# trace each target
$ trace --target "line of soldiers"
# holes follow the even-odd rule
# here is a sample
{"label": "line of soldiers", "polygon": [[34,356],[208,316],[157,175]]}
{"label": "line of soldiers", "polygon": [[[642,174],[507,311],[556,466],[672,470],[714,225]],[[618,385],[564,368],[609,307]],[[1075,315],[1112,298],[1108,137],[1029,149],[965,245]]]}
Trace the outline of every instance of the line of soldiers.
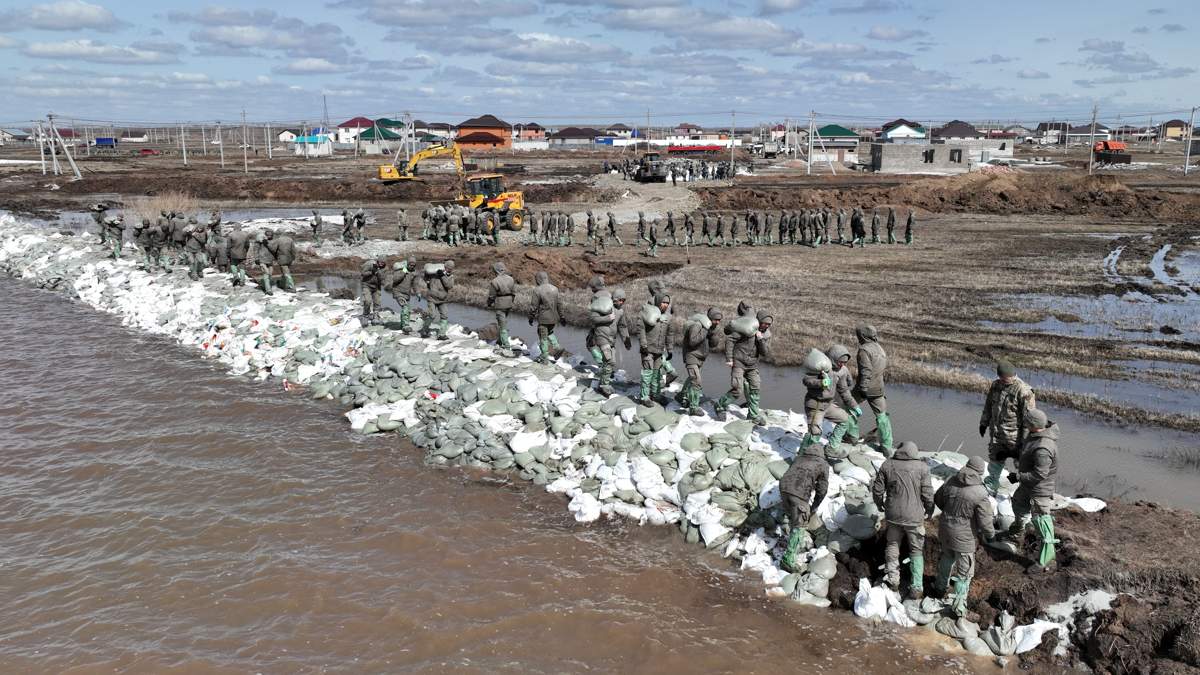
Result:
{"label": "line of soldiers", "polygon": [[[422,212],[423,229],[420,238],[443,242],[450,246],[456,247],[462,244],[486,245],[499,246],[501,242],[500,230],[509,225],[510,214],[506,211],[497,211],[452,204],[450,205],[433,205]],[[407,226],[401,216],[403,238],[407,240]]]}
{"label": "line of soldiers", "polygon": [[[544,211],[539,213],[530,210],[525,221],[527,233],[523,243],[527,245],[544,246],[574,246],[574,237],[576,229],[576,222],[573,214],[557,211]],[[589,210],[588,215],[588,240],[592,241],[592,234],[595,228],[595,221]]]}
{"label": "line of soldiers", "polygon": [[[669,179],[674,183],[681,182],[692,182],[700,180],[724,180],[732,175],[731,163],[727,161],[716,162],[705,160],[685,159],[669,160]],[[638,168],[638,161],[626,157],[619,163],[611,163],[605,160],[603,170],[605,174],[614,171],[620,172],[625,180],[632,180]]]}
{"label": "line of soldiers", "polygon": [[253,236],[237,223],[227,230],[222,227],[221,213],[213,209],[206,224],[201,226],[196,217],[162,209],[155,220],[144,217],[130,225],[125,224],[123,215],[109,216],[107,205],[97,204],[91,207],[93,218],[100,226],[101,243],[111,248],[113,258],[121,258],[122,244],[128,230],[129,238],[143,251],[143,269],[170,273],[175,266],[183,266],[192,280],[202,280],[208,267],[230,274],[233,287],[244,286],[247,279],[246,260],[254,260],[259,272],[259,284],[264,293],[272,295],[274,286],[273,272],[275,265],[280,268],[280,288],[295,292],[295,284],[290,269],[296,258],[295,244],[290,234],[267,229]]}
{"label": "line of soldiers", "polygon": [[[342,222],[341,241],[347,245],[363,244],[367,239],[365,230],[369,222],[368,216],[362,206],[353,211],[344,208],[341,213]],[[321,237],[324,220],[318,211],[313,208],[310,226],[315,247],[321,245]],[[401,231],[406,235],[407,227],[402,227]]]}

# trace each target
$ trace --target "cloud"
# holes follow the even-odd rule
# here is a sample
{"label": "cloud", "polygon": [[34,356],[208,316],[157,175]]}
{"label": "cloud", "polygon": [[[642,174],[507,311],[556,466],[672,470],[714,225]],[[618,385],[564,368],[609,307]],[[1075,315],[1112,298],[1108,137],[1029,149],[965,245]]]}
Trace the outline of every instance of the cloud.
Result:
{"label": "cloud", "polygon": [[835,14],[884,13],[906,8],[908,5],[900,0],[862,0],[856,5],[846,5],[834,7],[829,10],[831,14]]}
{"label": "cloud", "polygon": [[972,64],[990,64],[988,65],[1002,64],[1019,60],[1014,57],[1009,57],[997,54],[993,54],[987,57],[982,57],[971,61]]}
{"label": "cloud", "polygon": [[872,27],[866,35],[867,38],[883,41],[904,41],[916,37],[928,36],[927,31],[916,29],[902,29],[891,26],[883,26],[877,25]]}
{"label": "cloud", "polygon": [[801,31],[784,28],[770,19],[725,14],[692,7],[652,7],[648,8],[620,10],[599,15],[595,19],[608,28],[631,31],[658,32],[677,41],[686,47],[737,49],[760,49],[763,44],[775,44],[782,40],[793,40],[802,37]]}
{"label": "cloud", "polygon": [[1044,44],[1049,43],[1054,41],[1054,38],[1048,37],[1042,36],[1044,37],[1039,37],[1034,40],[1035,43],[1040,44]]}
{"label": "cloud", "polygon": [[134,47],[111,45],[88,39],[57,42],[39,42],[30,44],[21,51],[24,55],[36,58],[57,59],[72,59],[95,63],[122,64],[161,64],[178,62],[176,54]]}
{"label": "cloud", "polygon": [[814,65],[824,64],[829,67],[838,67],[839,63],[850,61],[902,61],[910,58],[909,53],[892,50],[879,50],[855,43],[831,42],[820,42],[803,39],[800,39],[774,47],[769,50],[773,56],[794,56],[807,57],[815,61]]}
{"label": "cloud", "polygon": [[[629,57],[628,52],[613,46],[543,33],[514,33],[507,31],[498,31],[462,43],[451,41],[432,41],[425,47],[437,53],[450,55],[487,53],[510,60],[547,63],[570,62],[593,62],[614,63],[623,61]],[[400,38],[399,33],[389,37]]]}
{"label": "cloud", "polygon": [[349,62],[348,48],[356,42],[338,26],[330,23],[311,24],[300,19],[281,15],[271,10],[248,10],[210,6],[196,12],[168,11],[167,20],[177,23],[190,23],[199,26],[188,35],[193,41],[200,44],[202,51],[218,50],[222,55],[243,56],[259,56],[264,51],[277,51],[292,59],[320,58],[339,63]]}
{"label": "cloud", "polygon": [[1172,33],[1181,32],[1186,31],[1186,27],[1180,24],[1176,23],[1172,23],[1170,24],[1165,24],[1161,26],[1161,30],[1165,32]]}
{"label": "cloud", "polygon": [[[618,9],[635,8],[680,6],[688,4],[686,0],[545,0],[546,5],[565,5],[592,8]],[[808,2],[808,0],[795,0],[801,2]]]}
{"label": "cloud", "polygon": [[1030,68],[1019,70],[1016,74],[1016,76],[1021,79],[1033,80],[1036,79],[1047,79],[1051,76],[1043,71]]}
{"label": "cloud", "polygon": [[2,35],[0,35],[0,49],[21,47],[23,43],[19,40]]}
{"label": "cloud", "polygon": [[431,56],[423,54],[416,55],[403,58],[397,65],[401,68],[406,69],[425,69],[437,67],[437,62]]}
{"label": "cloud", "polygon": [[[468,25],[474,27],[487,23],[496,18],[515,18],[533,15],[538,11],[537,5],[527,0],[336,0],[330,7],[342,7],[360,10],[358,17],[363,21],[407,29],[418,27]],[[471,33],[464,35],[464,41],[468,42],[475,37]],[[436,36],[431,40],[439,41],[446,38]]]}
{"label": "cloud", "polygon": [[1125,43],[1121,41],[1102,40],[1093,38],[1084,40],[1079,51],[1090,52],[1105,53],[1110,54],[1123,52],[1125,48]]}
{"label": "cloud", "polygon": [[758,14],[764,16],[774,15],[798,10],[811,5],[811,0],[759,0]]}
{"label": "cloud", "polygon": [[324,58],[308,57],[291,61],[285,65],[273,68],[272,72],[279,74],[304,75],[325,74],[345,72],[345,68]]}
{"label": "cloud", "polygon": [[1166,8],[1152,8],[1147,10],[1147,13],[1153,15],[1160,15],[1166,13]]}
{"label": "cloud", "polygon": [[1136,34],[1146,34],[1150,32],[1149,28],[1145,26],[1139,26],[1132,29],[1132,32]]}
{"label": "cloud", "polygon": [[124,27],[125,23],[117,19],[111,11],[104,7],[79,0],[61,0],[53,3],[35,4],[28,7],[0,12],[0,31],[8,30],[35,29],[57,31],[92,30],[108,32]]}

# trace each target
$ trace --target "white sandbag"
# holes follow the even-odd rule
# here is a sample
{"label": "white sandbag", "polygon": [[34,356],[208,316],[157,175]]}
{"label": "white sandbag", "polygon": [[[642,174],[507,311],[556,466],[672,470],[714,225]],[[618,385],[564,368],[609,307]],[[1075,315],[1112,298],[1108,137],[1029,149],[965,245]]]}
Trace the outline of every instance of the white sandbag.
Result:
{"label": "white sandbag", "polygon": [[861,618],[872,620],[884,620],[888,611],[888,601],[885,591],[882,587],[872,587],[866,578],[860,578],[858,589],[853,606],[854,613]]}
{"label": "white sandbag", "polygon": [[600,503],[596,498],[585,492],[578,492],[571,500],[568,505],[568,509],[571,513],[577,522],[584,523],[594,522],[599,518],[601,511]]}
{"label": "white sandbag", "polygon": [[1091,513],[1098,512],[1107,508],[1107,504],[1103,500],[1087,497],[1067,498],[1068,503],[1077,507],[1086,512]]}
{"label": "white sandbag", "polygon": [[1015,628],[1014,635],[1016,643],[1015,654],[1021,654],[1033,650],[1039,646],[1045,633],[1051,631],[1058,631],[1060,643],[1067,639],[1066,631],[1062,625],[1054,622],[1042,620],[1036,620],[1031,624]]}

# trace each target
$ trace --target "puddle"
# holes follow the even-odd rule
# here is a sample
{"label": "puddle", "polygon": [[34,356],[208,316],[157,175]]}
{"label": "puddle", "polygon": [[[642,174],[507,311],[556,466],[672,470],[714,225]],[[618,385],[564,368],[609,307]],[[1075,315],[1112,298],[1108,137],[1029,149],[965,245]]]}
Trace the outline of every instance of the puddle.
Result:
{"label": "puddle", "polygon": [[[1060,446],[1060,493],[1088,492],[1103,498],[1112,497],[1150,499],[1175,507],[1200,510],[1200,490],[1196,489],[1197,474],[1176,470],[1166,462],[1150,459],[1145,455],[1164,454],[1175,448],[1200,447],[1200,435],[1155,428],[1126,428],[1099,422],[1078,412],[1051,406],[1042,406],[1062,426],[1063,436]],[[976,394],[916,385],[889,385],[889,406],[894,416],[894,433],[897,440],[912,440],[925,450],[956,450],[970,454],[986,455],[986,444],[978,435],[978,421],[985,392]],[[803,411],[804,390],[794,368],[762,367],[763,405],[769,408]],[[707,396],[717,397],[728,387],[729,370],[717,354],[709,357],[702,372]],[[449,319],[473,330],[493,323],[491,312],[465,305],[449,305]],[[561,344],[571,353],[586,357],[584,330],[561,326],[556,331]],[[616,369],[625,369],[625,380],[636,380],[639,363],[636,353],[617,350]],[[536,344],[535,330],[523,317],[514,315],[509,332],[527,344]],[[326,275],[312,282],[322,289],[357,288],[358,280]],[[399,308],[386,293],[383,304],[394,310]],[[873,420],[863,425],[866,433],[873,429]],[[1129,383],[1109,383],[1117,388]]]}
{"label": "puddle", "polygon": [[[1129,340],[1146,340],[1148,333],[1154,333],[1154,339],[1187,342],[1200,341],[1200,302],[1194,294],[1187,297],[1174,296],[1171,301],[1160,301],[1140,293],[1128,293],[1123,296],[1107,295],[1092,297],[1059,296],[1035,294],[1003,297],[1004,302],[1014,303],[1027,308],[1077,316],[1082,320],[1078,322],[1064,322],[1052,316],[1038,322],[1005,322],[985,321],[979,322],[985,327],[1004,330],[1025,330],[1072,337]],[[1162,326],[1171,326],[1181,332],[1175,335],[1162,334],[1159,330]]]}

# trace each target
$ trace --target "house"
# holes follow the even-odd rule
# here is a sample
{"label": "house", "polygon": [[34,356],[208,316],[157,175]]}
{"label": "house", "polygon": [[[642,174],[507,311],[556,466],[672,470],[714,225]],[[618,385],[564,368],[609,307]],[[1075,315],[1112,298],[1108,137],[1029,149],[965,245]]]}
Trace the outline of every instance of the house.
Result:
{"label": "house", "polygon": [[1158,126],[1158,136],[1159,140],[1181,140],[1187,135],[1188,123],[1182,120],[1176,119],[1165,122]]}
{"label": "house", "polygon": [[885,124],[881,127],[878,139],[882,142],[900,143],[925,142],[927,135],[927,131],[922,125],[907,120],[902,117]]}
{"label": "house", "polygon": [[1035,130],[1033,136],[1036,141],[1042,144],[1055,144],[1064,143],[1066,134],[1069,129],[1069,124],[1066,122],[1040,122]]}
{"label": "house", "polygon": [[696,125],[686,122],[677,126],[673,131],[674,135],[687,137],[692,135],[701,133],[703,129]]}
{"label": "house", "polygon": [[513,126],[513,136],[515,140],[533,141],[546,140],[547,134],[545,128],[535,122],[519,124]]}
{"label": "house", "polygon": [[953,141],[967,139],[980,139],[984,137],[982,133],[972,125],[960,120],[953,120],[941,128],[933,130],[931,135],[933,139],[944,141]]}
{"label": "house", "polygon": [[415,132],[419,135],[423,133],[435,136],[441,139],[448,139],[453,137],[454,130],[451,124],[438,122],[428,123],[421,120],[417,120],[413,123]]}
{"label": "house", "polygon": [[594,145],[598,137],[606,137],[605,133],[597,129],[588,127],[572,127],[563,128],[548,135],[548,141],[552,147],[576,147],[585,146],[589,147]]}
{"label": "house", "polygon": [[401,142],[405,138],[404,134],[383,126],[378,125],[363,131],[357,135],[356,140],[359,151],[368,154],[390,154]]}
{"label": "house", "polygon": [[634,134],[633,129],[622,123],[619,123],[608,126],[604,131],[609,135],[620,138],[632,138]]}
{"label": "house", "polygon": [[356,136],[364,130],[375,126],[375,121],[365,117],[358,116],[345,121],[337,126],[334,140],[338,143],[353,143]]}
{"label": "house", "polygon": [[0,129],[0,146],[11,143],[22,142],[26,142],[31,138],[30,134],[18,129],[5,128],[7,129]]}
{"label": "house", "polygon": [[279,142],[290,143],[295,142],[296,138],[301,135],[301,129],[283,129],[277,135],[277,139]]}
{"label": "house", "polygon": [[920,174],[924,173],[945,174],[956,174],[969,172],[971,165],[971,157],[970,150],[962,145],[952,142],[943,144],[877,143],[870,145],[869,170],[879,173],[896,174]]}
{"label": "house", "polygon": [[1092,140],[1099,141],[1113,140],[1111,131],[1107,126],[1097,123],[1093,134],[1091,123],[1082,125],[1070,127],[1066,135],[1066,144],[1081,144],[1088,145]]}
{"label": "house", "polygon": [[375,120],[374,124],[379,127],[390,129],[404,129],[406,126],[406,122],[399,120],[384,117]]}
{"label": "house", "polygon": [[294,154],[298,156],[309,157],[331,156],[333,153],[333,144],[329,135],[325,134],[316,134],[318,135],[297,136],[294,142]]}
{"label": "house", "polygon": [[480,148],[511,148],[512,136],[512,125],[490,114],[480,116],[466,120],[458,125],[455,140],[462,149]]}
{"label": "house", "polygon": [[1024,142],[1031,141],[1035,136],[1034,131],[1019,124],[1006,126],[1003,130],[1005,133],[1012,134],[1013,139],[1018,142]]}
{"label": "house", "polygon": [[813,163],[857,163],[857,154],[859,142],[859,134],[842,126],[834,124],[829,124],[816,129],[811,139],[812,156],[809,160]]}

